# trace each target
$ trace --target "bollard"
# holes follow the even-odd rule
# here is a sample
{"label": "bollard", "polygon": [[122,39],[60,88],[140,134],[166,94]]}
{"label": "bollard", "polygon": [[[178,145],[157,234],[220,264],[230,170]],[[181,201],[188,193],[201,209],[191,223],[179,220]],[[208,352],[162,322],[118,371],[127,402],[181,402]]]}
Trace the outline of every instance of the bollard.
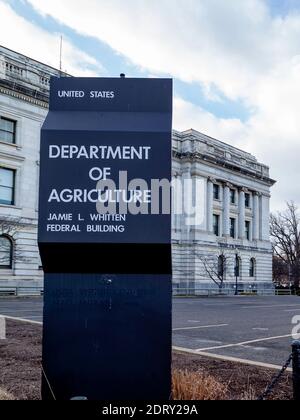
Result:
{"label": "bollard", "polygon": [[6,338],[6,321],[5,317],[1,316],[0,317],[0,340],[5,340]]}
{"label": "bollard", "polygon": [[298,340],[293,342],[292,348],[293,354],[293,382],[294,400],[299,401],[300,401],[300,340]]}

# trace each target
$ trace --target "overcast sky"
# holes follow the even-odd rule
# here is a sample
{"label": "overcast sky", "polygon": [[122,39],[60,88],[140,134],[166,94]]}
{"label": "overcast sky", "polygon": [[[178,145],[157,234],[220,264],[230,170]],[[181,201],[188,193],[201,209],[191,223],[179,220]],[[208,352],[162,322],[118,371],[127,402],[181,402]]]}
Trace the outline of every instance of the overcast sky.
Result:
{"label": "overcast sky", "polygon": [[76,76],[117,76],[124,71],[128,77],[169,76],[174,77],[174,128],[181,130],[192,128],[241,148],[253,154],[262,162],[270,166],[270,175],[278,181],[273,189],[272,210],[283,209],[287,200],[293,200],[300,205],[299,181],[300,175],[300,0],[31,0],[0,0],[0,44],[30,56],[55,67],[59,67],[59,37],[63,34],[63,69]]}

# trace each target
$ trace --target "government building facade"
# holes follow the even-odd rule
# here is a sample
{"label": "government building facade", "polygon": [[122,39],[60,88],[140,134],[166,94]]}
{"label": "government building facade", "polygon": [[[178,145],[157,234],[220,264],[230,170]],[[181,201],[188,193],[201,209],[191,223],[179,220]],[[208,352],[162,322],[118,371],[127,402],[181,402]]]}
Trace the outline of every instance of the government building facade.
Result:
{"label": "government building facade", "polygon": [[[270,190],[274,182],[269,176],[269,168],[259,163],[252,155],[190,129],[184,132],[173,132],[173,179],[181,183],[185,178],[199,182],[200,188],[184,191],[183,198],[187,193],[198,196],[191,198],[201,206],[201,221],[196,224],[188,224],[183,214],[173,214],[173,248],[174,294],[202,294],[208,291],[223,290],[229,293],[250,292],[272,291],[272,250],[269,236]],[[0,291],[18,288],[20,293],[43,289],[43,275],[37,243],[40,130],[48,111],[50,76],[60,77],[60,71],[15,52],[0,46]],[[175,195],[176,204],[178,199],[176,190]]]}
{"label": "government building facade", "polygon": [[263,293],[273,291],[272,272],[272,249],[269,230],[270,206],[270,190],[275,181],[270,179],[268,167],[258,162],[256,158],[250,154],[193,130],[173,133],[173,177],[180,180],[179,185],[187,178],[199,182],[200,204],[202,208],[201,224],[194,226],[188,226],[180,215],[173,215],[173,272],[174,292],[180,294],[201,294],[220,289],[228,293]]}

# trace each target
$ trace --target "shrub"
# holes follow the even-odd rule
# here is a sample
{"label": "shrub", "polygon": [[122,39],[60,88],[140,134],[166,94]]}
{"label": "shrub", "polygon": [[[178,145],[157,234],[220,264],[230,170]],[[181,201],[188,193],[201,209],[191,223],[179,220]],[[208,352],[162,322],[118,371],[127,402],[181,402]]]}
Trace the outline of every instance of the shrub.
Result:
{"label": "shrub", "polygon": [[221,383],[211,376],[208,375],[201,372],[193,372],[178,370],[174,370],[172,378],[172,392],[173,400],[222,400],[226,399],[226,395],[228,390],[228,387]]}
{"label": "shrub", "polygon": [[13,396],[2,389],[0,389],[0,400],[14,400],[14,397]]}

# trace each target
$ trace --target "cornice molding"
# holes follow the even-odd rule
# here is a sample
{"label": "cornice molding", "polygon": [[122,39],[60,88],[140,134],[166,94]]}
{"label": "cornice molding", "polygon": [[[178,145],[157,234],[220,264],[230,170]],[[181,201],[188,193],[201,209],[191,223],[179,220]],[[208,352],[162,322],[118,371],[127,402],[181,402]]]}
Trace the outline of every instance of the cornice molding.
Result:
{"label": "cornice molding", "polygon": [[48,109],[48,103],[32,98],[28,96],[14,91],[0,86],[0,93],[12,97],[16,99],[22,100],[29,103],[33,105],[40,106],[41,108]]}
{"label": "cornice molding", "polygon": [[17,155],[2,151],[0,151],[0,158],[10,160],[12,161],[23,162],[25,161],[25,157]]}
{"label": "cornice molding", "polygon": [[243,176],[253,179],[255,179],[272,187],[276,182],[276,181],[255,171],[250,170],[244,166],[240,166],[224,160],[220,161],[218,157],[214,157],[197,153],[180,153],[176,151],[173,151],[173,157],[181,162],[185,162],[194,163],[196,162],[209,164],[215,167],[222,168],[229,170],[235,173],[239,173]]}

